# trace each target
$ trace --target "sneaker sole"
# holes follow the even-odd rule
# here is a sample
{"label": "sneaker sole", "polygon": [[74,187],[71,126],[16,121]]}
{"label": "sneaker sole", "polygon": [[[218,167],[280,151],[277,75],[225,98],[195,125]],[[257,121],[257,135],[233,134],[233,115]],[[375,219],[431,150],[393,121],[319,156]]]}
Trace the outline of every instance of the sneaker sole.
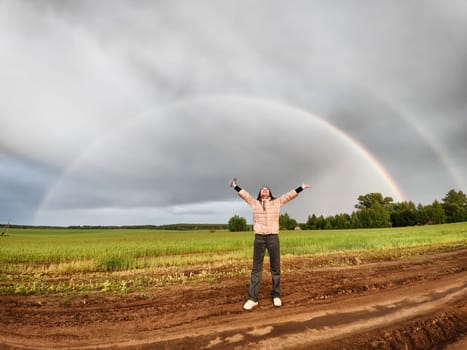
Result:
{"label": "sneaker sole", "polygon": [[273,306],[276,307],[281,307],[283,305],[281,300],[281,302],[279,302],[281,303],[276,305],[273,300]]}
{"label": "sneaker sole", "polygon": [[254,304],[251,308],[247,308],[243,307],[244,310],[249,311],[250,311],[258,305],[257,303],[255,306]]}

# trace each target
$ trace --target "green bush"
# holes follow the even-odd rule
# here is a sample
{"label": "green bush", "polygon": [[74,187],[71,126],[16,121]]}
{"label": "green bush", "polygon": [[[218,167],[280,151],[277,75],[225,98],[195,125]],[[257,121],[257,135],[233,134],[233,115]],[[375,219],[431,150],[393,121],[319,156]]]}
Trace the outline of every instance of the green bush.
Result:
{"label": "green bush", "polygon": [[229,219],[228,226],[230,232],[236,232],[247,231],[248,228],[247,223],[245,218],[238,216],[240,215],[236,215]]}

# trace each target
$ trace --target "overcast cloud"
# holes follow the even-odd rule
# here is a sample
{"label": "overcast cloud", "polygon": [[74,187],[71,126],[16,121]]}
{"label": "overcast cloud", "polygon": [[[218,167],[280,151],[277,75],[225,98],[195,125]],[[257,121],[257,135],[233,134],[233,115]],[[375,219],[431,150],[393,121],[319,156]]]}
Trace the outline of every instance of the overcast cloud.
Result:
{"label": "overcast cloud", "polygon": [[0,166],[0,222],[54,225],[103,225],[191,223],[225,223],[236,213],[251,221],[250,210],[227,185],[236,176],[240,185],[255,195],[261,185],[268,184],[277,196],[307,181],[314,186],[282,210],[302,222],[310,215],[351,213],[359,195],[378,191],[395,199],[427,204],[443,197],[452,188],[465,191],[467,175],[467,44],[463,37],[467,29],[467,3],[460,1],[294,1],[79,1],[0,1]]}

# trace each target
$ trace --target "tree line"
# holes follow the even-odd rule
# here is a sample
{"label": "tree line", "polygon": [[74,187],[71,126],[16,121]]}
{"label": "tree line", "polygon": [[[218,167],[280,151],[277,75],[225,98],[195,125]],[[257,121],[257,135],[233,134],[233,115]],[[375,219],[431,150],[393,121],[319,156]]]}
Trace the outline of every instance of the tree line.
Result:
{"label": "tree line", "polygon": [[[38,226],[15,224],[9,224],[9,228],[27,228],[50,229],[61,229],[65,228],[70,229],[77,229],[81,230],[86,229],[125,229],[136,230],[140,229],[149,230],[171,230],[180,231],[203,230],[209,230],[213,231],[218,230],[224,230],[228,228],[228,224],[214,224],[192,223],[179,223],[175,224],[153,225],[148,224],[146,225],[130,225],[112,226],[108,225],[104,226],[100,225],[83,225],[61,226],[52,226],[42,225]],[[6,224],[0,224],[1,227],[2,225],[6,228]]]}
{"label": "tree line", "polygon": [[[395,203],[391,197],[385,197],[380,193],[370,193],[358,196],[358,202],[355,206],[356,210],[349,214],[345,213],[325,217],[322,215],[318,216],[314,214],[310,215],[305,223],[299,223],[286,213],[280,215],[279,222],[280,230],[291,230],[298,227],[302,229],[313,230],[336,229],[368,228],[398,227],[419,225],[451,223],[456,222],[467,221],[467,196],[461,191],[456,191],[452,189],[445,196],[440,203],[437,199],[428,205],[416,204],[411,201],[404,201]],[[251,229],[245,219],[236,215],[229,220],[228,226],[230,231],[243,231]]]}

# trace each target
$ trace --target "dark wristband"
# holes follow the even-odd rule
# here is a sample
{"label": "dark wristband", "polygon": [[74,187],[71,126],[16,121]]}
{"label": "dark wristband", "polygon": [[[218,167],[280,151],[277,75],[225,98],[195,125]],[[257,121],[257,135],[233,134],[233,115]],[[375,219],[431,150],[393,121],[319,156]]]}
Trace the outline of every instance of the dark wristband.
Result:
{"label": "dark wristband", "polygon": [[303,187],[301,186],[298,187],[294,190],[297,192],[297,194],[303,191]]}
{"label": "dark wristband", "polygon": [[237,184],[234,188],[238,193],[241,189]]}

